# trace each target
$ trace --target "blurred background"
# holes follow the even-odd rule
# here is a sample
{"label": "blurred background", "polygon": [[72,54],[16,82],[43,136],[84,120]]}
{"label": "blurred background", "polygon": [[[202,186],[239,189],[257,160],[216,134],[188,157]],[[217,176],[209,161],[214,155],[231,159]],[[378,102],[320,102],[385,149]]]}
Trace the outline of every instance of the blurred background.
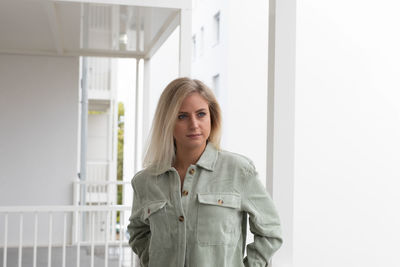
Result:
{"label": "blurred background", "polygon": [[281,216],[284,244],[271,261],[274,267],[335,267],[339,266],[400,267],[397,255],[400,245],[400,193],[400,104],[400,38],[398,34],[400,3],[384,0],[378,3],[368,0],[334,1],[253,0],[246,2],[235,0],[149,1],[135,0],[0,0],[0,266],[139,266],[128,245],[127,225],[133,198],[130,180],[142,167],[143,152],[159,96],[169,82],[178,77],[187,76],[202,80],[214,91],[223,111],[222,148],[251,157],[259,173],[259,177],[273,198]]}

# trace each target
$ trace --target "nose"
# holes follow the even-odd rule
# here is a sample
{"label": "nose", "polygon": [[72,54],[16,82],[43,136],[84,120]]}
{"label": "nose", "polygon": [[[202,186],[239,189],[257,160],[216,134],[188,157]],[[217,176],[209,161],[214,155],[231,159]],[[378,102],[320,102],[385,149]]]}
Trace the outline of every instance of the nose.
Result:
{"label": "nose", "polygon": [[198,127],[198,121],[195,115],[194,115],[190,117],[190,125],[189,123],[190,129],[197,129]]}

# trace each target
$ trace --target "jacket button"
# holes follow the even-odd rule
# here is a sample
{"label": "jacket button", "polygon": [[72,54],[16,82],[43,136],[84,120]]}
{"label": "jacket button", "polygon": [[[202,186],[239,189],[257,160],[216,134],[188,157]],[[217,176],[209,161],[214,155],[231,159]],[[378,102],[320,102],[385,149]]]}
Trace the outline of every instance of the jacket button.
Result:
{"label": "jacket button", "polygon": [[222,205],[223,204],[223,200],[221,199],[219,199],[218,202],[218,204]]}
{"label": "jacket button", "polygon": [[179,216],[179,221],[183,222],[184,220],[184,216]]}
{"label": "jacket button", "polygon": [[195,172],[195,170],[194,169],[190,169],[189,172],[192,176]]}
{"label": "jacket button", "polygon": [[187,196],[188,195],[188,191],[184,190],[182,193],[183,196]]}

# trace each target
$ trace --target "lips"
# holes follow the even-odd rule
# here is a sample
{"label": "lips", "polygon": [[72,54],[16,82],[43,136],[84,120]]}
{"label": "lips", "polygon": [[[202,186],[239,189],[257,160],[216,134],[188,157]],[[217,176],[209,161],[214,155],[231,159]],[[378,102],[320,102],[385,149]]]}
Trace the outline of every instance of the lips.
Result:
{"label": "lips", "polygon": [[201,136],[201,134],[189,134],[191,135],[187,135],[187,137],[193,138]]}

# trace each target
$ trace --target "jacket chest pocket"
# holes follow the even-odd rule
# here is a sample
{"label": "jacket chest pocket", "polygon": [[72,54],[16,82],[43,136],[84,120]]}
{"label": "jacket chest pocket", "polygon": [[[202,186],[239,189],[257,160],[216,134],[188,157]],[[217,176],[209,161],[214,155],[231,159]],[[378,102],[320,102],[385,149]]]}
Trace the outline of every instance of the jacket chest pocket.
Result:
{"label": "jacket chest pocket", "polygon": [[151,202],[143,206],[143,220],[148,222],[150,226],[150,247],[156,248],[159,247],[171,247],[170,236],[170,229],[167,211],[167,201],[159,201],[155,202]]}
{"label": "jacket chest pocket", "polygon": [[235,193],[230,193],[223,192],[219,193],[198,193],[198,206],[197,229],[197,241],[203,245],[236,245],[241,232],[241,217],[240,208],[241,198],[239,194]]}

